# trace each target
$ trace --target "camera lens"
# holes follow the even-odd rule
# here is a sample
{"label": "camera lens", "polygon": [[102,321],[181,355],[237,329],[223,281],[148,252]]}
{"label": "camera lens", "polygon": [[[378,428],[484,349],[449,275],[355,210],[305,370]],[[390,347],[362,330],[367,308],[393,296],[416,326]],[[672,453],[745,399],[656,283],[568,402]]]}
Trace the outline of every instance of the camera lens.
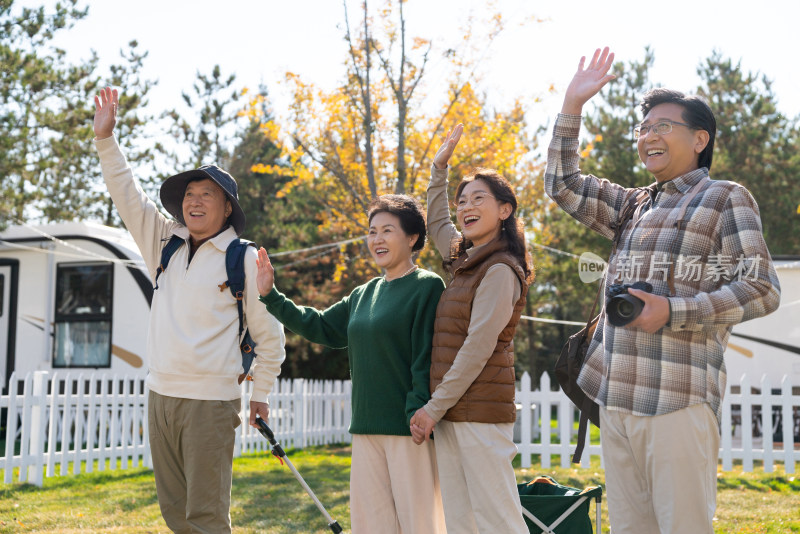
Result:
{"label": "camera lens", "polygon": [[614,326],[619,327],[624,326],[636,319],[641,312],[644,306],[643,301],[629,294],[624,294],[615,296],[608,299],[606,304],[607,316],[608,321]]}
{"label": "camera lens", "polygon": [[631,318],[635,311],[634,305],[626,300],[621,300],[617,302],[616,314],[623,318]]}

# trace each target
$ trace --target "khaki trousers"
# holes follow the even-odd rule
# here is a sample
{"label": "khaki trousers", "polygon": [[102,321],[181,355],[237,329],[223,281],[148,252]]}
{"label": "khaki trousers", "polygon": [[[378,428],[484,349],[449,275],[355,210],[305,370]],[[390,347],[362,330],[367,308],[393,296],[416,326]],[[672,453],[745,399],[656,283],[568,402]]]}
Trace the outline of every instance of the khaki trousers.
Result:
{"label": "khaki trousers", "polygon": [[529,530],[524,522],[515,475],[511,462],[518,452],[513,440],[513,423],[497,424],[462,422],[456,423],[440,420],[435,427],[436,452],[448,533],[455,534],[528,534]]}
{"label": "khaki trousers", "polygon": [[716,505],[716,478],[720,437],[716,418],[707,402],[664,415],[654,416],[638,416],[600,408],[602,455],[604,463],[610,523],[614,534],[687,534],[713,534],[713,521]]}
{"label": "khaki trousers", "polygon": [[235,430],[240,424],[240,400],[222,401],[197,400],[168,397],[150,391],[148,401],[148,431],[158,499],[162,515],[168,527],[174,532],[181,534],[197,533],[214,534],[231,532],[230,501]]}
{"label": "khaki trousers", "polygon": [[371,435],[353,434],[350,488],[351,534],[446,534],[433,442],[415,445],[410,436]]}

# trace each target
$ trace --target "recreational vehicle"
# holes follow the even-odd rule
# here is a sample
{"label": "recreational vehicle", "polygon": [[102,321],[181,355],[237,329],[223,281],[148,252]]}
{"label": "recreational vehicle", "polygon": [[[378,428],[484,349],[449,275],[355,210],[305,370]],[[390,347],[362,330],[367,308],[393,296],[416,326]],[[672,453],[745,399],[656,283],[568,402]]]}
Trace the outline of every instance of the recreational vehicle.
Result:
{"label": "recreational vehicle", "polygon": [[746,374],[754,388],[759,389],[762,377],[766,376],[772,388],[780,388],[784,377],[788,376],[791,385],[797,390],[800,386],[800,257],[786,257],[778,256],[773,259],[781,286],[781,301],[778,310],[767,316],[738,324],[733,328],[724,357],[729,381],[733,384],[738,384],[742,375]]}
{"label": "recreational vehicle", "polygon": [[128,232],[92,223],[64,223],[39,226],[13,226],[0,233],[0,377],[4,393],[13,372],[20,376],[39,370],[76,371],[108,370],[128,375],[146,372],[145,352],[149,309],[153,291],[150,279],[138,250]]}
{"label": "recreational vehicle", "polygon": [[[732,331],[724,357],[732,393],[739,393],[741,389],[741,379],[746,374],[752,393],[780,395],[785,385],[796,395],[800,394],[800,257],[778,257],[773,258],[781,287],[781,300],[779,308],[773,314],[736,325]],[[771,411],[771,431],[773,442],[784,442],[784,423],[780,406],[772,404]],[[754,405],[751,412],[753,437],[763,436],[765,425],[761,406]],[[791,434],[796,441],[800,441],[800,410],[795,406],[791,424]],[[737,405],[732,405],[734,420],[739,416]]]}

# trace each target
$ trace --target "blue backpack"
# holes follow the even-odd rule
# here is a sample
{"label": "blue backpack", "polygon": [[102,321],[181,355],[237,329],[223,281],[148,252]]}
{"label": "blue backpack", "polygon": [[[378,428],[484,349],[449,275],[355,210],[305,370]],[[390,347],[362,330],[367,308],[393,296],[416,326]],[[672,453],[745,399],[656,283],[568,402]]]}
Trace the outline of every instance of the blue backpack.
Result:
{"label": "blue backpack", "polygon": [[[245,372],[238,377],[239,384],[246,379],[253,380],[248,374],[255,355],[254,350],[256,346],[249,333],[249,329],[244,329],[243,297],[245,276],[244,269],[244,259],[248,246],[256,247],[255,243],[240,238],[231,242],[226,251],[226,272],[228,279],[219,286],[221,292],[228,288],[237,302],[239,322],[239,339],[241,339],[240,348],[242,356],[242,365]],[[165,271],[172,256],[185,242],[178,235],[173,235],[162,250],[160,264],[157,269],[154,290],[158,290],[158,276]]]}

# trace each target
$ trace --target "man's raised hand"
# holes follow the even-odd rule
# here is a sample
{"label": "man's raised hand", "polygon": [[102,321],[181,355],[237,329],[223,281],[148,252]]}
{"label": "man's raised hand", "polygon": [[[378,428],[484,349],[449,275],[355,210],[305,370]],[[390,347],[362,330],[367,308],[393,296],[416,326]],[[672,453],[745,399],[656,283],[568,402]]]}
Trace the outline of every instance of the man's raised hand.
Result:
{"label": "man's raised hand", "polygon": [[617,76],[607,73],[613,64],[614,54],[609,52],[609,47],[602,49],[597,49],[588,65],[584,67],[586,57],[581,57],[578,68],[566,91],[561,113],[580,115],[583,105],[596,94],[610,81]]}
{"label": "man's raised hand", "polygon": [[95,106],[96,107],[93,126],[96,139],[104,139],[112,136],[115,125],[118,105],[118,90],[107,87],[100,90],[99,94],[94,97]]}

